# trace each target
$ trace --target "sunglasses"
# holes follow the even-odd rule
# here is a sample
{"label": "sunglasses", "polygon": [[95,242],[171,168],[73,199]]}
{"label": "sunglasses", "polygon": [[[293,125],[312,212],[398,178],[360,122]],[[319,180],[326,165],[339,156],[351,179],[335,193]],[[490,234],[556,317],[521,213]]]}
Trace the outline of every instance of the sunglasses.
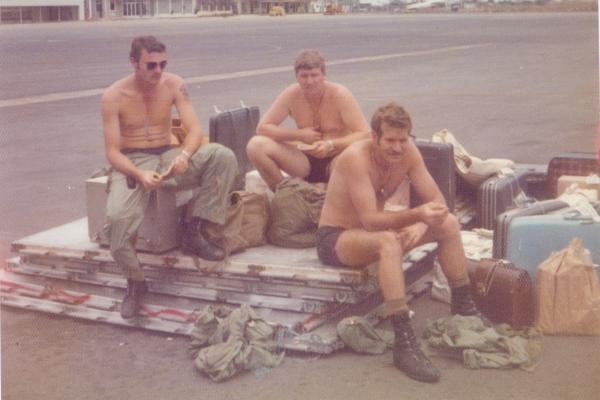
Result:
{"label": "sunglasses", "polygon": [[167,62],[166,60],[159,63],[155,62],[147,62],[145,63],[146,67],[146,69],[150,71],[156,69],[157,66],[160,66],[161,70],[164,70],[167,64]]}

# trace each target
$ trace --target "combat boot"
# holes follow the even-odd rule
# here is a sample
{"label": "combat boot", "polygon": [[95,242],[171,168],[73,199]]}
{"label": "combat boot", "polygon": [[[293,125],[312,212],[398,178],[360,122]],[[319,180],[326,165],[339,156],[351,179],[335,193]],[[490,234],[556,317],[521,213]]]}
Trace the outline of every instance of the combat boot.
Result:
{"label": "combat boot", "polygon": [[145,281],[137,281],[132,279],[128,279],[127,282],[126,294],[122,302],[120,311],[122,318],[126,319],[134,317],[137,313],[143,296],[147,291],[147,285]]}
{"label": "combat boot", "polygon": [[440,372],[434,367],[430,361],[421,350],[419,343],[410,324],[408,312],[394,315],[391,316],[392,325],[395,335],[395,340],[393,348],[393,355],[394,365],[412,379],[425,382],[437,382],[440,378]]}
{"label": "combat boot", "polygon": [[474,316],[479,317],[483,321],[484,325],[489,326],[493,325],[489,319],[483,315],[477,307],[471,295],[470,289],[470,285],[465,285],[451,289],[451,315]]}
{"label": "combat boot", "polygon": [[185,226],[181,242],[181,251],[185,254],[192,254],[206,260],[213,261],[219,261],[224,259],[226,254],[224,250],[216,246],[208,241],[204,232],[204,228],[206,221],[200,218],[196,217],[186,223]]}

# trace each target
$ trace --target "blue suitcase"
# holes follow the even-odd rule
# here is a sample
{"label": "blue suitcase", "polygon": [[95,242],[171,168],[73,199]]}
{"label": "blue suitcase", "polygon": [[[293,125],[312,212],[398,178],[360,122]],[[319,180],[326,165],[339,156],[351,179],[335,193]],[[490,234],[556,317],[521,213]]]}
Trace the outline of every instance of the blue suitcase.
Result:
{"label": "blue suitcase", "polygon": [[555,214],[532,216],[525,216],[517,218],[512,222],[508,231],[506,250],[506,258],[517,266],[528,271],[534,282],[538,265],[548,258],[552,252],[561,250],[567,247],[572,238],[578,237],[582,239],[584,247],[591,252],[592,260],[597,266],[600,262],[600,222],[595,221],[588,217],[582,217],[576,212],[562,212]]}
{"label": "blue suitcase", "polygon": [[558,210],[566,209],[569,205],[565,202],[557,199],[549,199],[547,200],[537,201],[532,203],[528,203],[521,207],[513,208],[498,215],[496,219],[496,223],[494,228],[493,245],[493,258],[498,259],[503,259],[506,255],[506,243],[509,230],[512,222],[517,218],[525,216],[542,215],[552,213]]}

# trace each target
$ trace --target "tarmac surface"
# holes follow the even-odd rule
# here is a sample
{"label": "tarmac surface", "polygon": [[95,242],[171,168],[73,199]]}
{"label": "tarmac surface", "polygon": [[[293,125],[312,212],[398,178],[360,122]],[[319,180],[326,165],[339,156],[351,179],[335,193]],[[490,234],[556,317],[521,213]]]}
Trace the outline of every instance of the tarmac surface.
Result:
{"label": "tarmac surface", "polygon": [[[404,15],[248,17],[124,21],[0,26],[0,185],[0,254],[7,254],[9,242],[85,215],[84,179],[104,164],[98,96],[103,88],[131,71],[126,57],[132,36],[153,33],[168,45],[169,70],[184,76],[206,133],[214,104],[225,110],[243,102],[259,106],[263,112],[283,87],[294,81],[290,64],[300,48],[320,48],[329,62],[328,77],[351,88],[368,118],[377,106],[393,98],[407,107],[414,117],[416,135],[424,138],[445,127],[451,130],[474,156],[511,158],[518,162],[543,163],[562,150],[592,151],[598,118],[598,13],[455,14],[437,15]],[[560,399],[595,400],[600,392],[600,337],[545,337],[543,361],[533,373],[516,370],[468,370],[456,361],[434,358],[443,375],[440,383],[431,386],[410,380],[392,366],[391,353],[380,356],[357,355],[344,350],[327,357],[289,353],[280,367],[246,374],[217,385],[198,373],[187,353],[188,339],[1,307],[2,399],[181,399],[185,398],[290,399]],[[447,314],[448,307],[424,297],[413,302],[416,332],[421,332],[426,321]]]}

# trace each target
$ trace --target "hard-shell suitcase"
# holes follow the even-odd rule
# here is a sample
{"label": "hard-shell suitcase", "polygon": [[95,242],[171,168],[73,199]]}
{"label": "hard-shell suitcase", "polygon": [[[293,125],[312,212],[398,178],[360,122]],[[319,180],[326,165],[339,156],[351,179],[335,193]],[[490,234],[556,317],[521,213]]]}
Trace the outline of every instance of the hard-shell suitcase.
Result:
{"label": "hard-shell suitcase", "polygon": [[518,169],[504,172],[496,176],[489,178],[480,185],[477,192],[477,209],[478,223],[481,228],[490,229],[494,230],[497,216],[507,210],[516,207],[521,207],[536,200],[528,195],[528,188],[529,180],[533,177],[537,177],[538,171],[534,169]]}
{"label": "hard-shell suitcase", "polygon": [[566,208],[569,206],[566,202],[556,199],[549,199],[526,204],[522,207],[514,208],[504,212],[497,216],[494,229],[493,244],[493,257],[497,259],[505,258],[506,252],[506,241],[510,225],[516,218],[524,216],[539,215],[550,213],[554,211]]}
{"label": "hard-shell suitcase", "polygon": [[529,272],[534,282],[538,265],[548,258],[553,251],[557,251],[567,247],[573,237],[581,237],[584,247],[590,251],[595,264],[600,264],[600,223],[588,217],[581,217],[578,212],[568,208],[569,212],[563,212],[556,214],[520,217],[513,221],[508,231],[506,247],[506,258],[510,261]]}
{"label": "hard-shell suitcase", "polygon": [[[427,168],[440,189],[446,201],[450,212],[454,211],[456,191],[456,176],[454,168],[454,160],[453,145],[445,143],[435,143],[431,141],[423,139],[417,139],[415,142],[422,155]],[[411,190],[411,199],[412,205],[416,205],[416,194]]]}
{"label": "hard-shell suitcase", "polygon": [[524,270],[505,260],[489,259],[467,260],[467,269],[471,283],[471,293],[478,308],[487,318],[496,323],[506,323],[515,328],[520,328],[532,325],[534,316],[532,283],[529,274]]}
{"label": "hard-shell suitcase", "polygon": [[600,166],[596,159],[596,154],[592,152],[569,152],[565,153],[562,153],[551,159],[548,165],[547,191],[549,197],[557,197],[557,183],[559,178],[564,175],[579,176],[586,176],[594,173],[598,175],[600,174]]}
{"label": "hard-shell suitcase", "polygon": [[245,173],[253,169],[252,164],[248,158],[246,152],[246,146],[251,137],[255,134],[257,125],[260,117],[259,106],[244,107],[220,112],[216,115],[210,117],[209,124],[209,132],[210,142],[215,142],[225,145],[233,151],[238,161],[240,174],[245,175]]}
{"label": "hard-shell suitcase", "polygon": [[584,191],[590,199],[596,201],[600,200],[600,177],[594,174],[593,175],[583,176],[562,175],[557,182],[557,196],[561,195],[574,184],[579,189]]}
{"label": "hard-shell suitcase", "polygon": [[[179,243],[180,218],[184,210],[184,205],[192,198],[192,190],[177,191],[157,190],[151,193],[150,201],[141,225],[137,233],[134,246],[137,250],[148,251],[154,253],[162,253],[178,247]],[[86,180],[86,204],[88,220],[88,234],[91,241],[107,246],[109,241],[104,229],[107,199],[108,199],[107,186],[108,176],[102,176]]]}

